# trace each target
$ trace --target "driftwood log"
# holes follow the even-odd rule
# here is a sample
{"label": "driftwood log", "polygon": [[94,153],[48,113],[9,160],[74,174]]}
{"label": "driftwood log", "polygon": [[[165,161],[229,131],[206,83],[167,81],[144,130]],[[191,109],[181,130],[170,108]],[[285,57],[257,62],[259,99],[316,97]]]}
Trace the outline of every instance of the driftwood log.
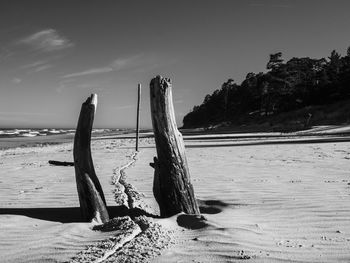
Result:
{"label": "driftwood log", "polygon": [[84,221],[90,222],[91,221],[95,221],[99,223],[106,223],[109,219],[108,211],[106,207],[106,203],[103,191],[99,181],[96,175],[91,155],[91,135],[93,122],[97,104],[97,94],[92,94],[82,105],[74,140],[74,147],[73,152],[75,171],[77,187],[79,198],[81,213]]}
{"label": "driftwood log", "polygon": [[74,162],[70,162],[62,161],[64,162],[60,161],[50,160],[47,162],[52,165],[59,166],[74,166]]}
{"label": "driftwood log", "polygon": [[172,96],[172,87],[171,80],[158,76],[151,81],[150,86],[151,114],[157,152],[157,157],[151,165],[155,170],[155,174],[153,186],[153,190],[155,198],[159,205],[162,218],[174,215],[180,212],[184,212],[188,214],[200,214],[199,208],[195,197],[193,187],[190,181],[190,176],[185,153],[184,143],[181,135],[177,128],[175,118]]}

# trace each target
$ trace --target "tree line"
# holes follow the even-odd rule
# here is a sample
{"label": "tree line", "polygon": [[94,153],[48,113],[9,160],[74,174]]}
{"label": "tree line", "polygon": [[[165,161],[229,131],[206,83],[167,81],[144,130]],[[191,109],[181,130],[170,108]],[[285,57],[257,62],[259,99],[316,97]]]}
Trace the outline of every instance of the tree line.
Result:
{"label": "tree line", "polygon": [[284,63],[281,51],[271,55],[266,67],[267,71],[258,73],[248,73],[244,81],[239,85],[233,79],[229,79],[222,84],[221,88],[216,90],[211,94],[206,96],[202,104],[194,107],[183,119],[184,128],[200,127],[204,127],[228,121],[233,124],[238,120],[268,116],[299,109],[311,105],[325,105],[350,98],[350,46],[345,56],[341,56],[337,51],[333,50],[328,58],[314,59],[308,57],[300,58],[295,57]]}

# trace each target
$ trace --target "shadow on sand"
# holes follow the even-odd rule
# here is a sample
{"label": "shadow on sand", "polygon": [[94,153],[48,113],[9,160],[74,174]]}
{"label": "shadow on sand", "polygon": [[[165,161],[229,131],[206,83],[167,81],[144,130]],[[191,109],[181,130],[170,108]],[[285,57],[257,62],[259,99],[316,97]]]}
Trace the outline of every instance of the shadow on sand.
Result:
{"label": "shadow on sand", "polygon": [[[202,215],[197,215],[179,214],[176,220],[178,225],[185,228],[190,229],[201,229],[206,227],[210,225],[209,224],[206,218]],[[229,206],[232,205],[219,200],[203,200],[197,199],[201,214],[217,214],[222,212],[224,208]],[[236,204],[231,204],[234,205]]]}
{"label": "shadow on sand", "polygon": [[[0,208],[0,215],[18,215],[25,216],[42,220],[58,222],[65,223],[69,223],[84,222],[81,220],[80,207],[61,207],[59,208]],[[110,218],[126,216],[134,217],[144,215],[151,217],[158,217],[148,213],[140,209],[129,209],[124,206],[113,206],[107,208],[109,213]]]}
{"label": "shadow on sand", "polygon": [[[25,216],[41,220],[65,223],[74,223],[83,222],[81,218],[80,207],[59,207],[57,208],[0,208],[0,215],[16,215]],[[145,216],[155,218],[160,218],[159,216],[148,213],[142,209],[136,208],[129,209],[125,206],[111,206],[107,207],[110,219],[117,217],[121,217],[128,216],[132,218],[140,216]],[[189,229],[200,229],[208,226],[206,218],[200,215],[192,215],[180,214],[176,220],[179,226]],[[216,214],[222,212],[224,208],[230,205],[230,204],[217,200],[198,200],[201,213],[206,214]]]}

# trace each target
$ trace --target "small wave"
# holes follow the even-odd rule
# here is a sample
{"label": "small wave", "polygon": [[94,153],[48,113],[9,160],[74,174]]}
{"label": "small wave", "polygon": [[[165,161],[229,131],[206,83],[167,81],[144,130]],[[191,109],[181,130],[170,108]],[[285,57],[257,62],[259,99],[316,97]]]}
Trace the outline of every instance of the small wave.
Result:
{"label": "small wave", "polygon": [[22,137],[28,137],[45,136],[57,134],[66,134],[70,132],[75,131],[76,130],[66,130],[62,129],[58,130],[54,129],[50,129],[44,128],[46,129],[8,129],[0,130],[0,138]]}
{"label": "small wave", "polygon": [[31,133],[23,133],[19,136],[26,137],[33,137],[37,136],[36,132],[35,134]]}

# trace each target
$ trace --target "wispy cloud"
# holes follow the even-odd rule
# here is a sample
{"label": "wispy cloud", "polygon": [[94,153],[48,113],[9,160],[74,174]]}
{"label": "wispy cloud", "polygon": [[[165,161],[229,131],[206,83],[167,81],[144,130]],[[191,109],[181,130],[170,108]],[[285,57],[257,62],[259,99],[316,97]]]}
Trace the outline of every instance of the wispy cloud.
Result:
{"label": "wispy cloud", "polygon": [[1,111],[3,112],[0,112],[0,116],[48,116],[52,115],[51,113],[35,112],[15,112],[11,111],[5,112]]}
{"label": "wispy cloud", "polygon": [[112,72],[120,71],[134,66],[139,63],[140,54],[139,55],[133,56],[126,58],[120,58],[113,61],[109,64],[106,66],[99,67],[97,68],[93,68],[82,71],[64,75],[62,78],[68,78],[86,76],[96,74]]}
{"label": "wispy cloud", "polygon": [[45,64],[40,66],[39,66],[34,69],[34,72],[40,72],[48,69],[53,67],[53,65],[49,64]]}
{"label": "wispy cloud", "polygon": [[0,62],[5,61],[5,60],[13,55],[13,52],[12,52],[6,48],[2,47],[0,49]]}
{"label": "wispy cloud", "polygon": [[118,71],[131,66],[139,59],[140,59],[141,55],[135,55],[137,56],[132,56],[128,58],[120,58],[115,60],[111,63],[111,67],[116,71]]}
{"label": "wispy cloud", "polygon": [[74,46],[74,44],[69,40],[65,37],[57,32],[56,30],[52,29],[47,29],[40,31],[26,37],[17,41],[17,44],[23,44],[31,46],[33,49],[38,50],[45,52],[49,52],[54,51],[61,50]]}
{"label": "wispy cloud", "polygon": [[136,108],[136,105],[134,104],[128,104],[130,105],[126,105],[114,107],[112,108],[119,110],[123,110],[127,109]]}
{"label": "wispy cloud", "polygon": [[53,65],[47,62],[49,61],[45,60],[40,60],[38,61],[37,61],[21,66],[22,69],[27,69],[31,72],[30,73],[36,72],[40,72],[48,69],[53,67]]}
{"label": "wispy cloud", "polygon": [[254,1],[249,3],[249,6],[254,7],[261,7],[284,8],[291,8],[292,6],[290,2],[290,1],[267,2],[265,1]]}
{"label": "wispy cloud", "polygon": [[60,81],[59,81],[57,89],[56,87],[56,92],[58,93],[62,93],[62,91],[63,91],[69,87],[72,83],[73,81],[74,83],[74,79],[64,79]]}
{"label": "wispy cloud", "polygon": [[44,60],[38,60],[40,61],[36,61],[22,66],[22,68],[27,69],[27,68],[31,69],[29,68],[34,68],[38,66],[40,66],[46,63],[46,61]]}
{"label": "wispy cloud", "polygon": [[90,92],[101,92],[105,91],[106,86],[110,84],[108,80],[100,80],[94,79],[96,80],[90,80],[86,82],[81,82],[84,80],[79,80],[72,78],[66,78],[60,80],[56,89],[56,93],[61,93],[66,90],[77,89],[85,90],[84,89],[90,90]]}
{"label": "wispy cloud", "polygon": [[22,79],[18,78],[13,78],[12,81],[14,84],[20,84],[22,81]]}
{"label": "wispy cloud", "polygon": [[83,71],[70,74],[68,74],[61,77],[64,78],[68,78],[84,76],[89,75],[103,73],[111,72],[115,70],[111,67],[102,67],[100,68],[94,68]]}

